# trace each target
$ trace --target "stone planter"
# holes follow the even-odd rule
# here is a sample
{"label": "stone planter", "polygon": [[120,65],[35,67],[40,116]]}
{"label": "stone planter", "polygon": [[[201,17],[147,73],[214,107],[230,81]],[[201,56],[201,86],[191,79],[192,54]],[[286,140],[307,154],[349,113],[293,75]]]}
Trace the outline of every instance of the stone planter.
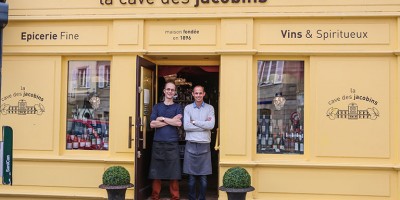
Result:
{"label": "stone planter", "polygon": [[255,188],[251,186],[247,188],[225,188],[224,186],[220,186],[222,187],[219,187],[219,190],[227,192],[228,200],[245,200],[247,192],[254,191],[255,189]]}
{"label": "stone planter", "polygon": [[125,196],[127,188],[133,187],[134,186],[133,184],[117,186],[110,186],[102,184],[98,187],[100,188],[108,190],[107,191],[108,196],[108,200],[125,200]]}

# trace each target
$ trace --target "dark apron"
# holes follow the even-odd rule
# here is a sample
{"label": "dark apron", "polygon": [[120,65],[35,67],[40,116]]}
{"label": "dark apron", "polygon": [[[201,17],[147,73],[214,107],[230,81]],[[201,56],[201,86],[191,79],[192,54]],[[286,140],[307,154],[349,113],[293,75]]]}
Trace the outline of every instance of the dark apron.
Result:
{"label": "dark apron", "polygon": [[178,142],[161,142],[153,141],[152,154],[149,175],[149,179],[159,179],[180,180],[181,178],[181,167],[179,153],[179,149]]}
{"label": "dark apron", "polygon": [[210,147],[210,143],[195,143],[187,141],[186,142],[185,153],[184,158],[183,173],[187,174],[196,175],[208,175],[212,174],[211,155]]}

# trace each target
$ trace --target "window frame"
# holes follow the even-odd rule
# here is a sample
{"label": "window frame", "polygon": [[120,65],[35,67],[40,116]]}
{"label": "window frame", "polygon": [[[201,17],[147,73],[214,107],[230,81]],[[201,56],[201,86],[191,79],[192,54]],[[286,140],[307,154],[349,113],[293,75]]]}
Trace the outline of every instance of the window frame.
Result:
{"label": "window frame", "polygon": [[[309,108],[307,107],[309,99],[309,95],[310,89],[309,90],[310,72],[310,57],[302,56],[290,56],[292,55],[282,56],[258,55],[253,57],[253,68],[254,66],[253,75],[254,79],[253,84],[254,89],[253,98],[254,98],[253,105],[253,110],[252,131],[252,154],[255,160],[264,161],[270,161],[270,159],[295,159],[293,160],[303,159],[309,155],[310,142],[310,138],[312,138],[312,132],[310,132],[309,121]],[[305,134],[304,143],[304,154],[275,154],[257,153],[257,139],[258,107],[258,92],[260,76],[259,77],[258,61],[299,61],[303,62],[304,71],[303,82],[303,89],[302,93],[303,97],[302,101],[303,103],[303,130]]]}
{"label": "window frame", "polygon": [[[99,151],[94,151],[80,150],[82,151],[68,150],[66,148],[67,142],[66,138],[67,132],[67,106],[69,98],[76,98],[76,96],[71,94],[68,90],[69,86],[68,80],[69,72],[69,61],[82,61],[86,62],[93,61],[100,62],[107,61],[111,67],[113,65],[112,56],[81,56],[75,55],[77,56],[68,56],[62,57],[61,64],[61,74],[60,78],[62,82],[60,92],[60,107],[61,109],[59,114],[60,118],[60,124],[59,151],[61,156],[73,156],[74,159],[80,159],[80,157],[92,156],[94,160],[98,159],[102,159],[109,155],[111,152],[112,147],[109,142],[109,147],[107,151],[103,150]],[[111,113],[111,100],[110,100],[109,110]],[[111,99],[111,86],[107,89],[110,90],[110,99]],[[110,129],[108,129],[109,135],[112,135]],[[112,121],[110,116],[109,116],[108,122]]]}

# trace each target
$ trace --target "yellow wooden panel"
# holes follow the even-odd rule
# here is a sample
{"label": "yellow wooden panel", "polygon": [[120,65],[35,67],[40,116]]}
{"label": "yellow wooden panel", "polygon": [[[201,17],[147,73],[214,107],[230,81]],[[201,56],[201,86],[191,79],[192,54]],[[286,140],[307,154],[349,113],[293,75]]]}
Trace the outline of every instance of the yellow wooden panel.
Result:
{"label": "yellow wooden panel", "polygon": [[[134,140],[132,143],[132,147],[130,150],[128,147],[128,135],[129,131],[128,128],[129,116],[135,118],[136,78],[136,56],[114,56],[113,59],[111,69],[111,75],[110,106],[110,125],[110,134],[113,134],[110,137],[110,151],[112,147],[114,152],[134,152]],[[128,153],[128,158],[133,160],[134,156]],[[133,138],[134,136],[134,128],[133,130]],[[122,93],[121,88],[124,88]]]}
{"label": "yellow wooden panel", "polygon": [[23,150],[53,150],[54,123],[58,123],[54,119],[54,109],[56,96],[55,92],[56,90],[55,86],[60,85],[56,82],[56,62],[50,59],[36,60],[9,60],[5,59],[3,63],[2,98],[1,103],[2,110],[1,124],[11,126],[14,130],[14,149]]}
{"label": "yellow wooden panel", "polygon": [[220,89],[220,101],[225,103],[220,104],[221,118],[220,116],[221,129],[221,152],[227,155],[246,155],[246,151],[248,138],[247,127],[247,118],[249,117],[247,114],[247,99],[248,95],[247,92],[249,92],[247,82],[248,72],[248,68],[251,62],[244,57],[227,56],[221,58]]}
{"label": "yellow wooden panel", "polygon": [[253,19],[222,19],[221,22],[221,49],[238,50],[253,50]]}
{"label": "yellow wooden panel", "polygon": [[273,168],[261,169],[257,172],[257,177],[256,188],[259,193],[274,193],[297,194],[313,194],[336,195],[372,196],[387,197],[391,195],[390,189],[391,187],[391,173],[389,172],[346,170],[316,169],[299,169],[287,168],[283,169]]}
{"label": "yellow wooden panel", "polygon": [[[400,34],[397,34],[397,51],[400,51]],[[397,19],[397,33],[400,33],[400,17],[398,18]]]}
{"label": "yellow wooden panel", "polygon": [[225,36],[221,39],[225,40],[225,44],[229,45],[242,44],[246,44],[247,42],[247,24],[235,23],[228,23],[224,25],[226,26],[222,26],[223,30],[222,31],[222,35]]}
{"label": "yellow wooden panel", "polygon": [[98,187],[102,182],[102,175],[104,171],[104,167],[100,165],[91,165],[68,163],[49,163],[45,164],[42,162],[41,164],[35,163],[16,163],[14,166],[13,181],[13,185],[38,186],[68,187]]}
{"label": "yellow wooden panel", "polygon": [[[400,81],[398,81],[398,80],[400,76],[400,56],[397,56],[397,62],[394,68],[397,73],[391,73],[393,74],[391,75],[396,77],[397,85],[397,87],[393,87],[394,89],[393,91],[398,94],[395,97],[395,99],[391,105],[394,105],[391,110],[395,112],[392,112],[392,116],[397,116],[393,118],[397,121],[393,121],[395,122],[390,124],[396,128],[391,129],[394,131],[395,136],[392,142],[396,145],[391,145],[396,149],[398,148],[398,144],[400,144],[399,130],[400,130],[398,125],[398,113],[400,113],[400,100],[399,96],[400,92]],[[400,152],[398,151],[394,151],[393,158],[396,158],[396,160],[400,160]],[[398,181],[400,186],[400,169],[399,172],[399,177]],[[399,21],[399,26],[400,24],[400,19]],[[400,195],[400,190],[399,192],[399,197]],[[400,40],[400,36],[399,34],[399,38]],[[400,45],[400,41],[399,39],[399,43]],[[400,26],[399,29],[400,31]]]}
{"label": "yellow wooden panel", "polygon": [[311,65],[315,72],[315,82],[314,86],[316,103],[316,112],[314,117],[316,121],[312,123],[315,128],[316,133],[315,150],[316,156],[339,157],[389,158],[390,154],[390,140],[389,123],[390,117],[389,113],[390,93],[390,59],[386,58],[367,58],[363,57],[351,58],[335,57],[337,58],[312,58]]}
{"label": "yellow wooden panel", "polygon": [[114,21],[114,39],[116,44],[123,45],[134,45],[138,44],[139,38],[139,25],[137,21],[129,20],[124,20],[122,21]]}
{"label": "yellow wooden panel", "polygon": [[[102,199],[107,199],[107,194],[106,190],[95,188],[73,187],[59,187],[57,188],[49,186],[48,187],[38,186],[19,186],[15,187],[5,186],[0,186],[0,200],[62,200],[66,200],[77,199],[81,200],[88,199],[93,199],[97,200]],[[133,189],[131,188],[127,190],[126,199],[133,199]]]}

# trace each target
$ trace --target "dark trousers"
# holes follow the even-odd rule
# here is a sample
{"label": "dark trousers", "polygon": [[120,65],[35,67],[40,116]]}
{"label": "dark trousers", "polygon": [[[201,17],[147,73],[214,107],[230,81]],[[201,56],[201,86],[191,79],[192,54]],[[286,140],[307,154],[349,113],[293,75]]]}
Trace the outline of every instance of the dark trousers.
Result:
{"label": "dark trousers", "polygon": [[[154,200],[159,200],[160,198],[161,184],[161,180],[157,179],[154,179],[152,185],[152,192],[151,199]],[[171,199],[174,200],[179,200],[179,184],[178,180],[170,180],[170,187]]]}
{"label": "dark trousers", "polygon": [[199,193],[198,200],[204,200],[206,199],[207,181],[207,176],[205,175],[190,175],[189,173],[188,181],[189,191],[189,195],[188,193],[189,200],[196,200],[196,183],[198,178],[199,180],[199,190],[198,195]]}

